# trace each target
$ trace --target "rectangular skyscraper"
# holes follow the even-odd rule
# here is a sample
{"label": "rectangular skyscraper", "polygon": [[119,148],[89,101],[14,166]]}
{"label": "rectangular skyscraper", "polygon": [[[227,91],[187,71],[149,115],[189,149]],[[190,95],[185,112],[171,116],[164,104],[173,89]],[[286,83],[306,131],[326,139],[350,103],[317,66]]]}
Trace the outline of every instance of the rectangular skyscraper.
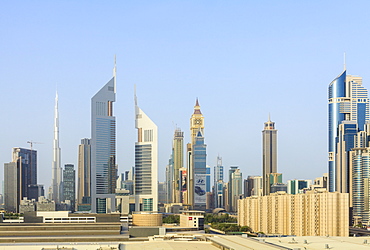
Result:
{"label": "rectangular skyscraper", "polygon": [[66,163],[65,168],[63,171],[63,197],[66,202],[69,201],[70,203],[70,211],[75,211],[75,174],[74,165],[72,164],[67,164]]}
{"label": "rectangular skyscraper", "polygon": [[91,197],[91,190],[90,186],[91,180],[91,144],[90,139],[85,138],[81,140],[81,144],[79,145],[78,158],[78,204],[83,204],[90,203]]}
{"label": "rectangular skyscraper", "polygon": [[183,144],[184,132],[182,132],[178,127],[175,131],[174,136],[172,148],[173,171],[173,175],[172,182],[173,180],[172,189],[173,187],[172,194],[173,196],[172,201],[175,203],[180,203],[182,202],[181,197],[181,178],[179,174],[180,173],[180,169],[183,168],[184,160],[184,148]]}
{"label": "rectangular skyscraper", "polygon": [[275,128],[275,123],[271,121],[270,116],[268,121],[264,123],[264,129],[262,132],[263,146],[263,176],[262,174],[263,182],[263,195],[267,195],[270,194],[270,173],[277,173],[277,131]]}
{"label": "rectangular skyscraper", "polygon": [[224,204],[223,199],[224,199],[223,195],[224,183],[223,181],[224,171],[222,163],[222,158],[219,156],[217,156],[217,164],[214,168],[214,204],[215,208],[224,208]]}
{"label": "rectangular skyscraper", "polygon": [[349,181],[350,177],[349,166],[349,152],[351,147],[354,147],[354,134],[358,131],[364,130],[364,125],[369,119],[369,106],[368,91],[362,85],[362,77],[346,75],[346,69],[342,73],[329,84],[328,93],[328,121],[329,125],[328,138],[328,144],[329,160],[328,164],[329,172],[329,191],[349,192]]}
{"label": "rectangular skyscraper", "polygon": [[158,211],[158,167],[157,159],[158,155],[157,150],[158,144],[157,133],[157,126],[139,107],[137,104],[136,92],[135,95],[135,126],[138,132],[137,142],[135,144],[135,211]]}
{"label": "rectangular skyscraper", "polygon": [[112,79],[97,92],[91,100],[91,183],[91,206],[92,212],[103,213],[113,212],[115,209],[115,198],[114,194],[116,185],[117,174],[116,157],[116,119],[113,113],[113,102],[115,102],[116,94],[116,67],[115,65]]}

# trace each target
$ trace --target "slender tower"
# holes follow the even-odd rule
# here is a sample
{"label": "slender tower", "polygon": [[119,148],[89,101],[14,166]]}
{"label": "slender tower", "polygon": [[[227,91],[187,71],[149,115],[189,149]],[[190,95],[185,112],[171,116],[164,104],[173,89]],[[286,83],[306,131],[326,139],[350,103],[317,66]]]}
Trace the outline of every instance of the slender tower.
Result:
{"label": "slender tower", "polygon": [[54,203],[58,203],[62,202],[62,196],[61,198],[62,190],[62,178],[61,157],[61,150],[59,146],[59,122],[58,101],[58,93],[56,93],[55,102],[54,124],[54,130],[53,151],[52,173],[52,177],[51,198],[56,202]]}
{"label": "slender tower", "polygon": [[136,91],[135,92],[135,124],[138,134],[137,142],[135,144],[135,211],[158,211],[158,161],[157,159],[158,155],[157,150],[158,146],[157,127],[155,123],[145,114],[137,104]]}
{"label": "slender tower", "polygon": [[206,146],[204,143],[204,118],[200,108],[199,102],[197,97],[196,102],[194,107],[194,111],[190,119],[191,144],[189,145],[191,150],[190,153],[191,154],[190,165],[188,165],[188,187],[187,191],[188,193],[188,197],[187,201],[192,207],[192,209],[197,209],[201,210],[205,209],[206,205],[206,163]]}
{"label": "slender tower", "polygon": [[262,131],[263,143],[263,194],[266,195],[270,194],[270,173],[277,173],[277,131],[275,128],[275,123],[271,121],[269,116],[268,121],[264,123],[264,130]]}
{"label": "slender tower", "polygon": [[116,59],[115,61],[113,71],[113,77],[91,98],[91,184],[91,188],[90,192],[91,196],[91,211],[94,213],[109,213],[115,211],[115,192],[117,176],[116,153],[116,119],[113,113],[113,104],[116,99]]}

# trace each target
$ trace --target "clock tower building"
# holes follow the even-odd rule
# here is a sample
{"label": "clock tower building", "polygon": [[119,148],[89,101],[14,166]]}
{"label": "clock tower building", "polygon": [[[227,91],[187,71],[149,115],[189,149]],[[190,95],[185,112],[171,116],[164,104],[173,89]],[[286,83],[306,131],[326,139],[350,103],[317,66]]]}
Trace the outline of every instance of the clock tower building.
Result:
{"label": "clock tower building", "polygon": [[203,135],[204,133],[204,118],[200,110],[200,106],[198,100],[199,99],[196,99],[196,103],[194,107],[194,112],[191,117],[190,120],[191,139],[192,146],[193,144],[194,146],[196,136],[198,131],[200,130]]}
{"label": "clock tower building", "polygon": [[194,108],[194,111],[190,119],[190,124],[191,142],[188,148],[188,160],[187,164],[188,168],[188,182],[187,186],[188,198],[187,200],[192,209],[201,210],[205,211],[206,205],[206,146],[204,142],[204,118],[201,112],[199,103],[197,98]]}

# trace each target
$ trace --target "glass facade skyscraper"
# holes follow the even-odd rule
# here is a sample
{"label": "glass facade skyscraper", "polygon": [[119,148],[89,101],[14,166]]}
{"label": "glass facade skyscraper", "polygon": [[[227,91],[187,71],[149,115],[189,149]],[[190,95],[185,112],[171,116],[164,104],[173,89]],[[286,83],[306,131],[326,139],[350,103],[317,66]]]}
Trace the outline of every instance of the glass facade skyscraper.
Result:
{"label": "glass facade skyscraper", "polygon": [[113,113],[113,102],[115,102],[116,94],[116,67],[114,67],[113,75],[112,79],[101,88],[91,99],[91,206],[92,212],[99,212],[101,213],[114,211],[115,205],[115,200],[114,196],[116,185],[117,174],[116,157],[116,119]]}
{"label": "glass facade skyscraper", "polygon": [[65,164],[65,167],[63,171],[63,197],[64,201],[69,201],[70,203],[70,211],[75,211],[75,192],[76,194],[75,187],[75,174],[74,165],[72,164]]}
{"label": "glass facade skyscraper", "polygon": [[[328,151],[329,191],[349,192],[349,156],[348,152],[353,145],[354,135],[357,131],[362,131],[367,120],[369,120],[369,106],[368,91],[362,85],[362,78],[360,77],[347,75],[345,70],[329,84],[328,95]],[[345,124],[340,128],[341,123]],[[349,121],[353,122],[350,125]]]}
{"label": "glass facade skyscraper", "polygon": [[200,129],[196,135],[192,150],[193,154],[194,178],[194,208],[192,209],[199,210],[205,210],[206,206],[206,198],[207,180],[206,176],[207,172],[206,163],[206,146],[204,142],[204,138]]}

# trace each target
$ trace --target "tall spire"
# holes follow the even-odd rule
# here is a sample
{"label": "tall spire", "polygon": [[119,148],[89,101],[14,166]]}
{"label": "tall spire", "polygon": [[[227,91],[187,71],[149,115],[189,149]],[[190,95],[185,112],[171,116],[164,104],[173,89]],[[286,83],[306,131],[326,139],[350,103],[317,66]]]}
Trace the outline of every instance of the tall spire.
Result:
{"label": "tall spire", "polygon": [[268,118],[268,122],[271,122],[270,116],[270,112],[269,111]]}
{"label": "tall spire", "polygon": [[200,110],[200,107],[199,102],[197,97],[196,99],[196,103],[194,107],[194,114],[202,114]]}

